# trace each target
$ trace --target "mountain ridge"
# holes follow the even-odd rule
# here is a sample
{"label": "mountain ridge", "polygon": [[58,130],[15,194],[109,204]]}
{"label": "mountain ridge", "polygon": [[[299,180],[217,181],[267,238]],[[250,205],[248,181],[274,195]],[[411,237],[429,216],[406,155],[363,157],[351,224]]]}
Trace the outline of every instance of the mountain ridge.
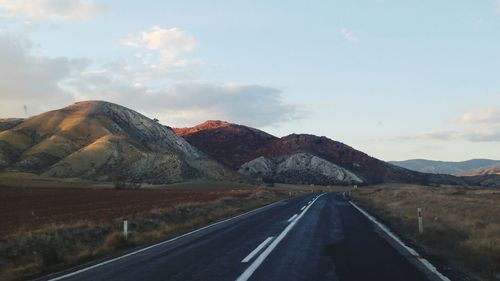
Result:
{"label": "mountain ridge", "polygon": [[291,183],[328,185],[335,184],[375,184],[385,182],[401,182],[434,185],[458,184],[497,185],[499,180],[486,174],[468,177],[458,177],[442,174],[430,174],[409,170],[375,158],[346,144],[325,137],[308,134],[292,134],[279,138],[259,129],[217,120],[209,120],[194,127],[174,128],[166,126],[135,111],[113,103],[102,101],[84,101],[27,118],[0,119],[0,170],[26,172],[55,177],[76,177],[104,181],[119,179],[152,183],[169,183],[203,178],[219,180],[240,180],[244,178],[251,180]]}
{"label": "mountain ridge", "polygon": [[[294,170],[294,172],[304,175],[307,179],[300,179],[299,183],[324,184],[351,184],[352,180],[344,181],[339,178],[330,178],[330,181],[325,181],[326,174],[335,174],[339,175],[353,173],[362,180],[362,184],[372,184],[387,181],[397,181],[428,184],[466,184],[461,178],[445,175],[429,175],[402,168],[385,162],[370,156],[343,143],[328,138],[324,136],[317,136],[309,134],[293,134],[280,138],[275,137],[257,129],[217,120],[216,123],[225,125],[214,128],[202,124],[195,126],[193,130],[182,128],[182,136],[193,145],[218,160],[248,176],[248,171],[256,171],[258,174],[249,174],[254,178],[263,178],[261,173],[265,173],[269,178],[270,172],[272,180],[282,181],[283,177],[279,176],[271,167],[277,165],[296,154],[302,152],[305,156],[293,159],[314,159],[318,165],[308,166],[310,162],[298,163],[295,167],[301,166],[303,170]],[[334,169],[325,174],[323,170],[325,161],[333,165],[326,165]],[[259,137],[257,142],[250,141],[249,135],[255,134]],[[294,175],[290,170],[284,174]],[[175,127],[174,131],[179,132]]]}
{"label": "mountain ridge", "polygon": [[14,127],[0,132],[0,168],[8,170],[32,172],[49,176],[62,177],[77,177],[110,180],[114,177],[145,180],[156,183],[164,183],[180,181],[187,179],[205,177],[214,178],[235,177],[235,173],[225,168],[175,134],[171,129],[137,112],[119,105],[103,101],[83,101],[60,109],[47,112],[25,119]]}

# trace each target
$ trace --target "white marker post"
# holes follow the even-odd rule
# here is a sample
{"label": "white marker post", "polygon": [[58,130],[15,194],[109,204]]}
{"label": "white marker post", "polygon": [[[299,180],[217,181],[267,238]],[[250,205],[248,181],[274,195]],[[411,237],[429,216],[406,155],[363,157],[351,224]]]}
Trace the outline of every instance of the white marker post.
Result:
{"label": "white marker post", "polygon": [[126,240],[128,237],[128,222],[129,221],[125,220],[123,222],[123,234]]}
{"label": "white marker post", "polygon": [[422,235],[423,233],[423,227],[422,214],[422,210],[421,208],[417,208],[418,222],[419,234]]}

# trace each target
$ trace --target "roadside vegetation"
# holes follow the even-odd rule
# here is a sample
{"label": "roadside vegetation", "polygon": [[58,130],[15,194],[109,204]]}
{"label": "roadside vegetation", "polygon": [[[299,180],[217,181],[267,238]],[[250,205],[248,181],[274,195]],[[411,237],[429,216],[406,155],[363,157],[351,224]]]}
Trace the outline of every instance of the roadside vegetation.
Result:
{"label": "roadside vegetation", "polygon": [[[157,189],[127,190],[102,189],[71,189],[65,190],[58,188],[56,193],[44,188],[27,189],[5,188],[0,189],[0,203],[2,211],[11,211],[10,217],[4,217],[12,223],[3,225],[0,237],[0,280],[21,280],[60,270],[75,265],[130,249],[136,246],[163,240],[199,227],[288,197],[290,192],[253,187],[252,189],[188,190],[174,188],[173,190]],[[128,219],[129,234],[126,240],[122,232],[123,219]],[[16,206],[6,204],[18,195]],[[14,224],[17,221],[25,221],[23,225]],[[99,201],[99,194],[106,199]],[[34,218],[42,213],[40,220]],[[88,201],[93,198],[97,201]]]}
{"label": "roadside vegetation", "polygon": [[[411,243],[417,245],[425,254],[438,259],[446,259],[456,268],[465,267],[467,272],[473,272],[476,277],[485,280],[500,280],[500,190],[459,187],[429,187],[399,184],[392,184],[361,188],[353,193],[354,200],[378,217]],[[424,232],[421,236],[418,232],[417,208],[422,208],[424,227]]]}

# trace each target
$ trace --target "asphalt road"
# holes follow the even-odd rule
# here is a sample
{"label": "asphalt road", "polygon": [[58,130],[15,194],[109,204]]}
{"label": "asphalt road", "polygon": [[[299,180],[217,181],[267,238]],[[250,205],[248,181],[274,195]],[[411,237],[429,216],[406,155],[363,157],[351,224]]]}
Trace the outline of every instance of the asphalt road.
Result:
{"label": "asphalt road", "polygon": [[152,281],[179,280],[230,281],[259,280],[339,280],[343,281],[356,280],[410,281],[417,280],[430,280],[380,235],[374,224],[338,194],[328,194],[311,194],[279,202],[238,217],[132,254],[87,267],[45,277],[39,280],[139,280]]}

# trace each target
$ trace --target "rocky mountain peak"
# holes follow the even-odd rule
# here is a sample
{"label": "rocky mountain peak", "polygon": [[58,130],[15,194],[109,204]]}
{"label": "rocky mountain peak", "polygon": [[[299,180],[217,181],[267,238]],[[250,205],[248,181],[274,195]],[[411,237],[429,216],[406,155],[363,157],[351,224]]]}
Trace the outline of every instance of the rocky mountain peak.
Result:
{"label": "rocky mountain peak", "polygon": [[228,122],[219,120],[208,120],[206,121],[193,127],[175,128],[173,129],[177,135],[182,136],[183,136],[195,133],[201,131],[220,128],[226,128],[231,126],[232,124]]}

